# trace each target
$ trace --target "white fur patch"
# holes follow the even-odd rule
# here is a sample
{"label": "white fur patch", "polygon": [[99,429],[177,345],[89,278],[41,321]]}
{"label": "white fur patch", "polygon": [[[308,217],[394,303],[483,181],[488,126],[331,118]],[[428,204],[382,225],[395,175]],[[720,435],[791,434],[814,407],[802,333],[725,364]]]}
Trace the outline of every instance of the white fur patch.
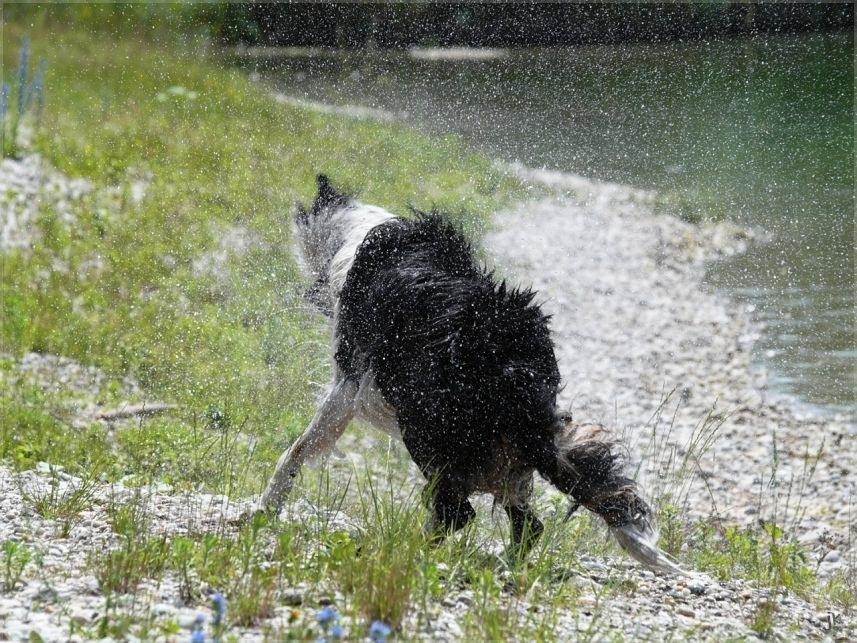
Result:
{"label": "white fur patch", "polygon": [[381,392],[377,387],[374,373],[370,370],[362,376],[355,402],[355,409],[357,418],[368,423],[395,438],[401,439],[401,435],[394,409],[384,398]]}
{"label": "white fur patch", "polygon": [[353,201],[331,215],[329,224],[338,242],[338,248],[335,252],[328,268],[328,279],[331,297],[335,303],[338,299],[348,273],[353,263],[358,249],[368,233],[377,226],[395,217],[393,214],[379,207],[367,205]]}

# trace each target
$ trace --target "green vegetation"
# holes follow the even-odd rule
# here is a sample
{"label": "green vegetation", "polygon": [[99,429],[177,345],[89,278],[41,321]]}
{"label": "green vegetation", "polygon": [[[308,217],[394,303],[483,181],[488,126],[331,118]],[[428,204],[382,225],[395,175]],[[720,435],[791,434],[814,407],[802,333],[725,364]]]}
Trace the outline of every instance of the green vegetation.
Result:
{"label": "green vegetation", "polygon": [[[486,545],[506,538],[484,515],[460,535],[429,548],[422,530],[426,516],[404,462],[393,456],[373,458],[376,470],[354,473],[350,485],[332,484],[328,477],[302,480],[299,490],[316,513],[281,522],[260,518],[240,528],[225,522],[166,534],[152,528],[151,483],[168,484],[165,493],[207,491],[235,498],[257,493],[279,454],[308,420],[314,386],[326,378],[324,337],[318,321],[301,303],[301,283],[290,247],[292,201],[311,197],[315,172],[322,170],[368,199],[404,214],[409,203],[456,212],[465,228],[478,233],[487,214],[517,194],[518,187],[455,139],[433,140],[404,127],[316,114],[275,103],[241,74],[211,64],[191,38],[184,45],[142,41],[119,33],[105,39],[59,25],[47,12],[31,34],[33,52],[48,59],[46,82],[50,103],[32,145],[52,166],[92,182],[92,190],[68,205],[74,223],[46,196],[35,221],[40,241],[32,249],[4,255],[0,305],[0,462],[22,471],[50,462],[52,483],[46,488],[20,488],[26,504],[68,536],[84,512],[95,505],[106,511],[114,537],[112,546],[89,553],[89,565],[106,603],[97,624],[72,626],[82,637],[174,637],[181,631],[178,624],[122,608],[124,598],[148,581],[176,580],[184,603],[199,607],[216,591],[229,598],[220,622],[204,626],[217,637],[260,623],[288,606],[292,610],[282,630],[264,632],[273,639],[314,639],[323,633],[311,613],[332,601],[348,620],[348,637],[367,636],[372,621],[383,621],[405,638],[429,626],[432,610],[450,594],[467,593],[466,635],[503,639],[554,639],[560,611],[572,611],[582,637],[598,637],[600,601],[636,591],[636,584],[610,578],[589,604],[577,605],[584,590],[579,554],[599,555],[613,550],[593,518],[580,514],[564,525],[562,505],[545,506],[545,534],[525,561],[512,552],[497,557]],[[660,490],[664,547],[687,563],[724,579],[747,578],[761,585],[812,596],[820,589],[803,551],[772,524],[761,531],[732,529],[682,520],[681,494],[696,460],[714,437],[719,417],[707,418],[683,461],[666,463],[671,487]],[[175,412],[108,425],[79,410],[82,394],[39,387],[17,370],[18,358],[30,351],[64,355],[101,368],[107,375],[95,397],[105,409],[140,397],[176,403]],[[35,554],[27,545],[8,539],[0,549],[3,591],[14,591]],[[101,483],[119,480],[138,491],[132,498],[96,499]],[[854,607],[854,587],[846,576],[828,586],[829,595],[840,605]],[[759,634],[770,632],[777,613],[762,606],[751,625]],[[4,42],[20,43],[25,29],[16,22],[4,26]],[[249,242],[245,252],[230,252],[229,239],[236,236]],[[129,393],[122,380],[130,375],[145,393]],[[6,46],[6,70],[16,48]],[[343,525],[339,510],[355,522]]]}
{"label": "green vegetation", "polygon": [[[31,351],[61,354],[99,367],[117,378],[130,373],[151,397],[180,404],[179,418],[146,425],[142,433],[118,436],[121,471],[235,493],[258,490],[277,454],[305,424],[313,387],[326,380],[322,328],[300,299],[301,281],[290,249],[291,213],[295,200],[312,198],[314,173],[324,171],[368,200],[405,214],[408,204],[460,212],[462,225],[477,232],[485,216],[516,188],[456,140],[435,141],[406,128],[316,114],[277,104],[239,73],[208,63],[194,40],[185,49],[113,35],[94,39],[82,30],[64,29],[46,13],[31,36],[33,56],[46,58],[49,107],[33,145],[61,171],[90,180],[95,188],[71,206],[75,224],[68,225],[55,207],[43,207],[36,222],[40,241],[31,251],[5,254],[1,299],[0,350],[16,355]],[[0,455],[24,467],[43,460],[78,468],[85,454],[101,451],[99,431],[67,431],[62,421],[44,411],[45,406],[11,385],[0,393],[3,416]],[[5,43],[22,43],[25,30],[15,22],[4,27]],[[228,253],[228,235],[251,240],[246,253]],[[6,46],[4,69],[14,69],[15,46]],[[143,199],[134,198],[135,185],[146,187]]]}
{"label": "green vegetation", "polygon": [[776,602],[769,600],[765,600],[758,605],[756,609],[750,625],[751,629],[762,639],[768,638],[773,632],[773,628],[778,610]]}
{"label": "green vegetation", "polygon": [[79,521],[81,513],[92,506],[99,481],[97,466],[86,472],[84,478],[64,481],[60,473],[55,467],[51,466],[49,479],[47,488],[30,488],[23,484],[20,490],[22,499],[42,517],[56,522],[58,537],[67,538],[73,528]]}
{"label": "green vegetation", "polygon": [[3,542],[0,548],[0,567],[2,567],[2,576],[0,586],[4,592],[10,592],[14,590],[20,581],[27,566],[33,557],[33,552],[28,546],[18,541],[9,539]]}
{"label": "green vegetation", "polygon": [[[341,587],[352,596],[355,610],[369,622],[379,620],[399,629],[410,607],[420,579],[426,539],[422,529],[426,517],[416,498],[394,498],[391,484],[389,497],[382,498],[371,477],[366,477],[368,489],[361,497],[361,523],[367,527],[356,542],[347,533],[335,534],[331,544],[331,562]],[[422,582],[425,591],[432,591],[427,582]]]}

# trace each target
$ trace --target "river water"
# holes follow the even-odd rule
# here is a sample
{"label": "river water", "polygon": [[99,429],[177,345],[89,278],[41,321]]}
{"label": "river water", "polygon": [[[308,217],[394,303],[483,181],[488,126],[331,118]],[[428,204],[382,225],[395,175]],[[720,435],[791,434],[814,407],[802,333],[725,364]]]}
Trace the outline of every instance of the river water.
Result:
{"label": "river water", "polygon": [[728,40],[703,43],[511,50],[496,59],[429,59],[402,52],[333,52],[247,61],[289,96],[337,104],[356,104],[391,111],[405,120],[434,133],[455,133],[494,157],[657,190],[687,217],[723,217],[767,231],[771,241],[711,268],[706,283],[745,301],[764,330],[755,348],[757,364],[767,369],[772,390],[819,409],[853,412],[857,407],[854,246],[854,54],[852,33]]}

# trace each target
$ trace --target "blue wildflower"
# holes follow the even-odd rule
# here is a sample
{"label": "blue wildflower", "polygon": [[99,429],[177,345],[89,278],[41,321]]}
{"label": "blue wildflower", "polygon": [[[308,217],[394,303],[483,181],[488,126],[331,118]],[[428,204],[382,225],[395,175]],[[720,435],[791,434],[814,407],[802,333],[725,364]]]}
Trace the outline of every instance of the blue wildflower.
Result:
{"label": "blue wildflower", "polygon": [[206,643],[206,636],[203,628],[205,621],[205,616],[202,614],[198,614],[195,619],[191,636],[190,643]]}
{"label": "blue wildflower", "polygon": [[345,634],[344,628],[342,626],[337,624],[332,628],[330,632],[330,636],[335,640],[340,640],[344,638]]}
{"label": "blue wildflower", "polygon": [[10,87],[7,83],[3,83],[0,89],[0,124],[4,123],[8,108],[8,102],[10,91]]}
{"label": "blue wildflower", "polygon": [[31,91],[34,97],[36,105],[36,114],[37,122],[41,121],[42,114],[44,110],[45,99],[44,84],[45,74],[47,63],[45,60],[41,60],[32,84]]}
{"label": "blue wildflower", "polygon": [[387,639],[392,632],[392,628],[388,625],[380,621],[375,621],[370,625],[369,636],[372,641],[376,643],[385,643]]}
{"label": "blue wildflower", "polygon": [[327,626],[338,621],[339,616],[335,608],[328,606],[319,611],[316,618],[318,623],[326,630]]}
{"label": "blue wildflower", "polygon": [[24,36],[20,49],[19,66],[17,71],[18,75],[18,114],[23,114],[26,108],[28,99],[27,83],[29,63],[29,37]]}
{"label": "blue wildflower", "polygon": [[212,596],[212,605],[214,613],[213,625],[218,628],[225,623],[228,607],[226,598],[222,593],[218,592]]}

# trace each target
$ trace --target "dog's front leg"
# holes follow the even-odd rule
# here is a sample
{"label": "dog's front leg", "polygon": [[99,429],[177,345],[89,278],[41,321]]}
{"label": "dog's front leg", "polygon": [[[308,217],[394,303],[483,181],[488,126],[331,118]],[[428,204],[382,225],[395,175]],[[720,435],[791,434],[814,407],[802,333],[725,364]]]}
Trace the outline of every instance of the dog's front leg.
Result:
{"label": "dog's front leg", "polygon": [[355,413],[354,403],[358,388],[357,383],[348,378],[337,380],[321,404],[308,428],[282,455],[261,499],[260,509],[271,515],[278,515],[286,498],[290,492],[302,464],[309,459],[329,453],[346,428]]}

